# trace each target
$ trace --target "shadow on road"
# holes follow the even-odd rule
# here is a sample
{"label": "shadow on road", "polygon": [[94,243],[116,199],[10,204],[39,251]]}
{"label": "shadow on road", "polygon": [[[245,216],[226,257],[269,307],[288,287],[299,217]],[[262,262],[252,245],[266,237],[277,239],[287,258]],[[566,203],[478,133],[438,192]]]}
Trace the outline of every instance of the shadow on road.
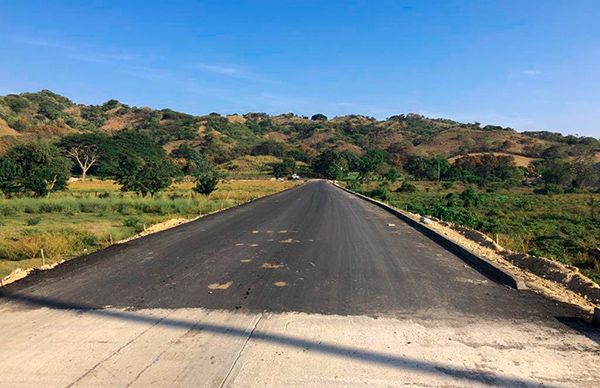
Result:
{"label": "shadow on road", "polygon": [[557,321],[584,335],[593,341],[600,346],[600,329],[594,329],[589,322],[581,318],[573,317],[556,317]]}
{"label": "shadow on road", "polygon": [[[421,360],[351,347],[325,343],[294,337],[277,334],[272,334],[255,330],[252,335],[252,340],[277,344],[282,346],[298,348],[317,352],[328,355],[382,365],[393,368],[415,371],[424,374],[450,377],[467,382],[474,382],[485,385],[494,386],[536,386],[540,384],[530,380],[462,368],[446,364]],[[188,330],[192,324],[193,330],[210,332],[218,335],[229,336],[248,337],[248,331],[236,327],[221,325],[205,324],[183,320],[148,316],[134,312],[118,310],[92,309],[88,306],[61,302],[50,298],[3,293],[2,298],[9,301],[36,307],[43,307],[61,310],[73,310],[106,318],[153,325],[158,324]]]}

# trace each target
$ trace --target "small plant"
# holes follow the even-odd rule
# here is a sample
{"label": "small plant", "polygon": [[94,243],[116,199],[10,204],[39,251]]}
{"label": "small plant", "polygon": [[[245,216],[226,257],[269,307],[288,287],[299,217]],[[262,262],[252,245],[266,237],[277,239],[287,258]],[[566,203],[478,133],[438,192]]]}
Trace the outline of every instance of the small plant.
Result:
{"label": "small plant", "polygon": [[406,193],[413,192],[418,192],[417,187],[408,181],[404,181],[400,187],[395,191],[398,192],[402,192]]}
{"label": "small plant", "polygon": [[123,222],[123,225],[127,227],[135,228],[139,226],[140,224],[140,219],[136,217],[128,217],[130,218],[126,218]]}
{"label": "small plant", "polygon": [[41,217],[37,216],[33,217],[31,217],[27,219],[26,223],[28,226],[32,226],[37,225],[41,222]]}

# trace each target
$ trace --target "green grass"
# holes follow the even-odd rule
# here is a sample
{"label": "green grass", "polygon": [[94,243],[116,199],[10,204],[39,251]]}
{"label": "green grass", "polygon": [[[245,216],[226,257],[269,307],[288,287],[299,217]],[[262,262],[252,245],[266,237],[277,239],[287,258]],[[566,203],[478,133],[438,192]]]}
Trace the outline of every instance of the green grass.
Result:
{"label": "green grass", "polygon": [[122,193],[112,181],[92,180],[72,183],[67,191],[54,193],[49,198],[33,198],[29,197],[5,199],[0,199],[0,277],[4,277],[15,269],[35,267],[41,264],[40,250],[44,249],[46,263],[51,263],[88,253],[107,246],[111,243],[131,236],[152,225],[175,218],[191,218],[243,203],[293,186],[297,182],[280,182],[267,180],[229,181],[220,184],[218,190],[207,197],[193,193],[191,183],[176,184],[153,198],[149,197],[143,198],[130,193]]}
{"label": "green grass", "polygon": [[[511,250],[546,257],[579,267],[583,272],[597,282],[600,282],[600,262],[589,255],[589,250],[600,246],[600,194],[576,194],[542,195],[533,194],[533,190],[523,187],[492,192],[477,191],[478,204],[466,206],[460,196],[465,187],[458,183],[449,188],[442,183],[432,182],[416,182],[419,191],[411,193],[398,193],[394,191],[399,184],[392,185],[386,192],[387,201],[394,206],[417,213],[436,217],[472,228],[485,233],[494,238],[498,235],[500,245]],[[376,185],[361,186],[360,190],[366,193],[381,194],[374,191]],[[596,203],[595,214],[593,218],[590,203],[592,196]]]}

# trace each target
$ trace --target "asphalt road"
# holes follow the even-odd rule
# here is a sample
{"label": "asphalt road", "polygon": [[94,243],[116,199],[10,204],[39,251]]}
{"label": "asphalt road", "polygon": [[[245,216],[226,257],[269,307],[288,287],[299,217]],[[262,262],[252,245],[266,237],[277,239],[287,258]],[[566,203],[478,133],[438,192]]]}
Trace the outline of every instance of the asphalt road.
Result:
{"label": "asphalt road", "polygon": [[463,261],[385,211],[323,181],[317,181],[173,228],[64,263],[53,270],[37,273],[0,290],[0,378],[5,386],[87,387],[92,386],[217,386],[433,386],[453,387],[476,386],[600,386],[600,332],[578,320],[578,311],[530,292],[517,291],[498,284],[466,265]]}
{"label": "asphalt road", "polygon": [[497,284],[466,265],[463,261],[385,211],[335,187],[325,181],[317,181],[153,235],[116,246],[62,265],[54,270],[42,273],[0,290],[0,295],[34,300],[45,299],[68,307],[165,308],[200,307],[214,309],[285,312],[292,311],[331,314],[393,315],[428,313],[433,311],[519,319],[566,317],[578,316],[577,311],[528,292],[519,292]]}

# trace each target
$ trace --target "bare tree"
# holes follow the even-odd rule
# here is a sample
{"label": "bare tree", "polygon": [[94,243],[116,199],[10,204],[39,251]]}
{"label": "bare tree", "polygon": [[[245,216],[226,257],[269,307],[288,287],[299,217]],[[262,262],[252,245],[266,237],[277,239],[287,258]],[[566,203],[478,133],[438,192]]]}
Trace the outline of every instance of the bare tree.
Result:
{"label": "bare tree", "polygon": [[94,165],[98,162],[103,153],[94,145],[81,145],[70,148],[66,150],[66,154],[77,162],[82,172],[81,178],[84,179],[86,178],[87,171]]}

